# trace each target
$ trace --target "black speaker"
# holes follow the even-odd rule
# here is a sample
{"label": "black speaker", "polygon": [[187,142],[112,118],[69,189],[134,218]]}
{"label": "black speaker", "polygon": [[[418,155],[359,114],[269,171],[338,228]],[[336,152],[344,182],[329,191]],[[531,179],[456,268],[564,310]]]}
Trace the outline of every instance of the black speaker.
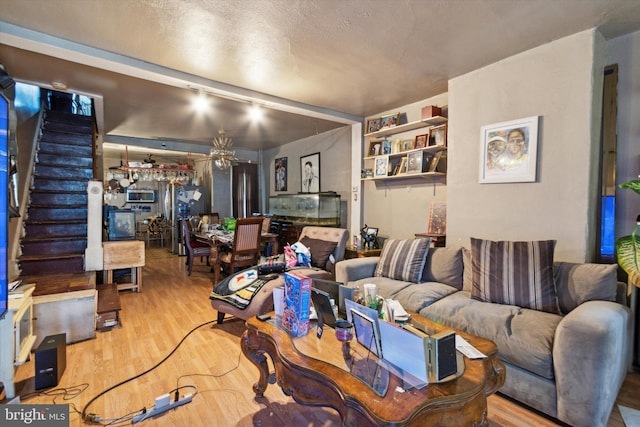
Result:
{"label": "black speaker", "polygon": [[455,333],[452,331],[445,331],[440,333],[433,335],[428,338],[429,347],[428,352],[429,363],[428,368],[429,382],[437,383],[449,380],[457,373],[457,353],[455,345]]}
{"label": "black speaker", "polygon": [[41,389],[49,387],[57,386],[66,367],[66,333],[61,334],[46,336],[35,351],[35,389]]}

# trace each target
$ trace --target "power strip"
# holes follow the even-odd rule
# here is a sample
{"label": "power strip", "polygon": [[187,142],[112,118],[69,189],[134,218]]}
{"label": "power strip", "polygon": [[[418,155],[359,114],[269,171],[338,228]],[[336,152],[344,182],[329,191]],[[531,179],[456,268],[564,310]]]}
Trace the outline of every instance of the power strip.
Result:
{"label": "power strip", "polygon": [[163,413],[169,410],[188,403],[192,401],[193,395],[191,394],[187,394],[176,401],[172,402],[160,407],[154,406],[145,413],[137,415],[132,419],[132,423],[136,423]]}

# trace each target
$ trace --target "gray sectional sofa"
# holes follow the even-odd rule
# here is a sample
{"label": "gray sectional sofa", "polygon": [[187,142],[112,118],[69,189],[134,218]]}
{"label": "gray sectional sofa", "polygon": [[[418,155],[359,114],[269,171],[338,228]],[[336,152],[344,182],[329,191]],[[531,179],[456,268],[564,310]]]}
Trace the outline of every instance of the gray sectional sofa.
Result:
{"label": "gray sectional sofa", "polygon": [[471,298],[471,267],[470,250],[461,248],[429,248],[419,284],[375,275],[379,257],[361,258],[342,261],[336,265],[336,280],[345,284],[358,285],[361,289],[365,283],[376,283],[379,295],[400,301],[404,308],[436,322],[494,341],[498,345],[499,355],[506,367],[506,381],[500,392],[565,423],[575,426],[606,426],[618,392],[628,370],[631,338],[631,322],[630,311],[625,305],[625,286],[616,281],[616,265],[582,264],[559,262],[553,263],[553,276],[561,315],[510,305],[484,302]]}

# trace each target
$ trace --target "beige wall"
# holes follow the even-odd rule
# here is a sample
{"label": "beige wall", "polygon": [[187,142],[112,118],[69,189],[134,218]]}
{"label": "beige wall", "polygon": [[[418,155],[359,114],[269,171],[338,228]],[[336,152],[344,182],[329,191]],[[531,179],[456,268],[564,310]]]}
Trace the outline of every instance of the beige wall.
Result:
{"label": "beige wall", "polygon": [[[264,150],[263,157],[266,195],[271,196],[282,194],[296,194],[301,191],[300,157],[320,152],[320,164],[321,168],[320,185],[320,191],[334,191],[341,196],[341,226],[347,229],[350,220],[349,216],[351,212],[350,187],[351,174],[350,170],[351,160],[351,126],[347,126],[293,142],[270,150]],[[287,192],[275,192],[275,158],[288,157],[287,186]]]}
{"label": "beige wall", "polygon": [[[449,84],[449,144],[447,246],[469,246],[469,237],[506,240],[557,239],[556,260],[579,261],[591,260],[595,233],[594,209],[601,107],[602,79],[605,41],[597,31],[586,31],[544,45],[451,80]],[[539,115],[538,157],[537,180],[533,183],[478,184],[480,128],[484,125],[522,118]]]}
{"label": "beige wall", "polygon": [[[363,225],[379,228],[379,236],[383,238],[414,238],[414,233],[427,231],[427,222],[431,200],[446,200],[447,194],[446,179],[407,178],[384,181],[368,181],[363,183]],[[397,112],[406,114],[408,123],[420,120],[422,107],[433,105],[442,107],[447,105],[448,100],[447,93],[437,96],[368,117],[378,117]],[[389,139],[409,139],[426,132],[423,128],[390,136]],[[365,140],[364,145],[369,144]]]}

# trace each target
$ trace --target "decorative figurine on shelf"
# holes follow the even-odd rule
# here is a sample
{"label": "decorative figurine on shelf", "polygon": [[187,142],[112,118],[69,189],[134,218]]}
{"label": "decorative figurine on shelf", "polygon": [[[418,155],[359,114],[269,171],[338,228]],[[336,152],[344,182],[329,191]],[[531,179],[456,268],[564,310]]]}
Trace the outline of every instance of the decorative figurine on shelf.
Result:
{"label": "decorative figurine on shelf", "polygon": [[376,228],[372,228],[365,224],[360,233],[363,246],[363,249],[367,250],[374,249],[379,249],[377,237],[378,229]]}

